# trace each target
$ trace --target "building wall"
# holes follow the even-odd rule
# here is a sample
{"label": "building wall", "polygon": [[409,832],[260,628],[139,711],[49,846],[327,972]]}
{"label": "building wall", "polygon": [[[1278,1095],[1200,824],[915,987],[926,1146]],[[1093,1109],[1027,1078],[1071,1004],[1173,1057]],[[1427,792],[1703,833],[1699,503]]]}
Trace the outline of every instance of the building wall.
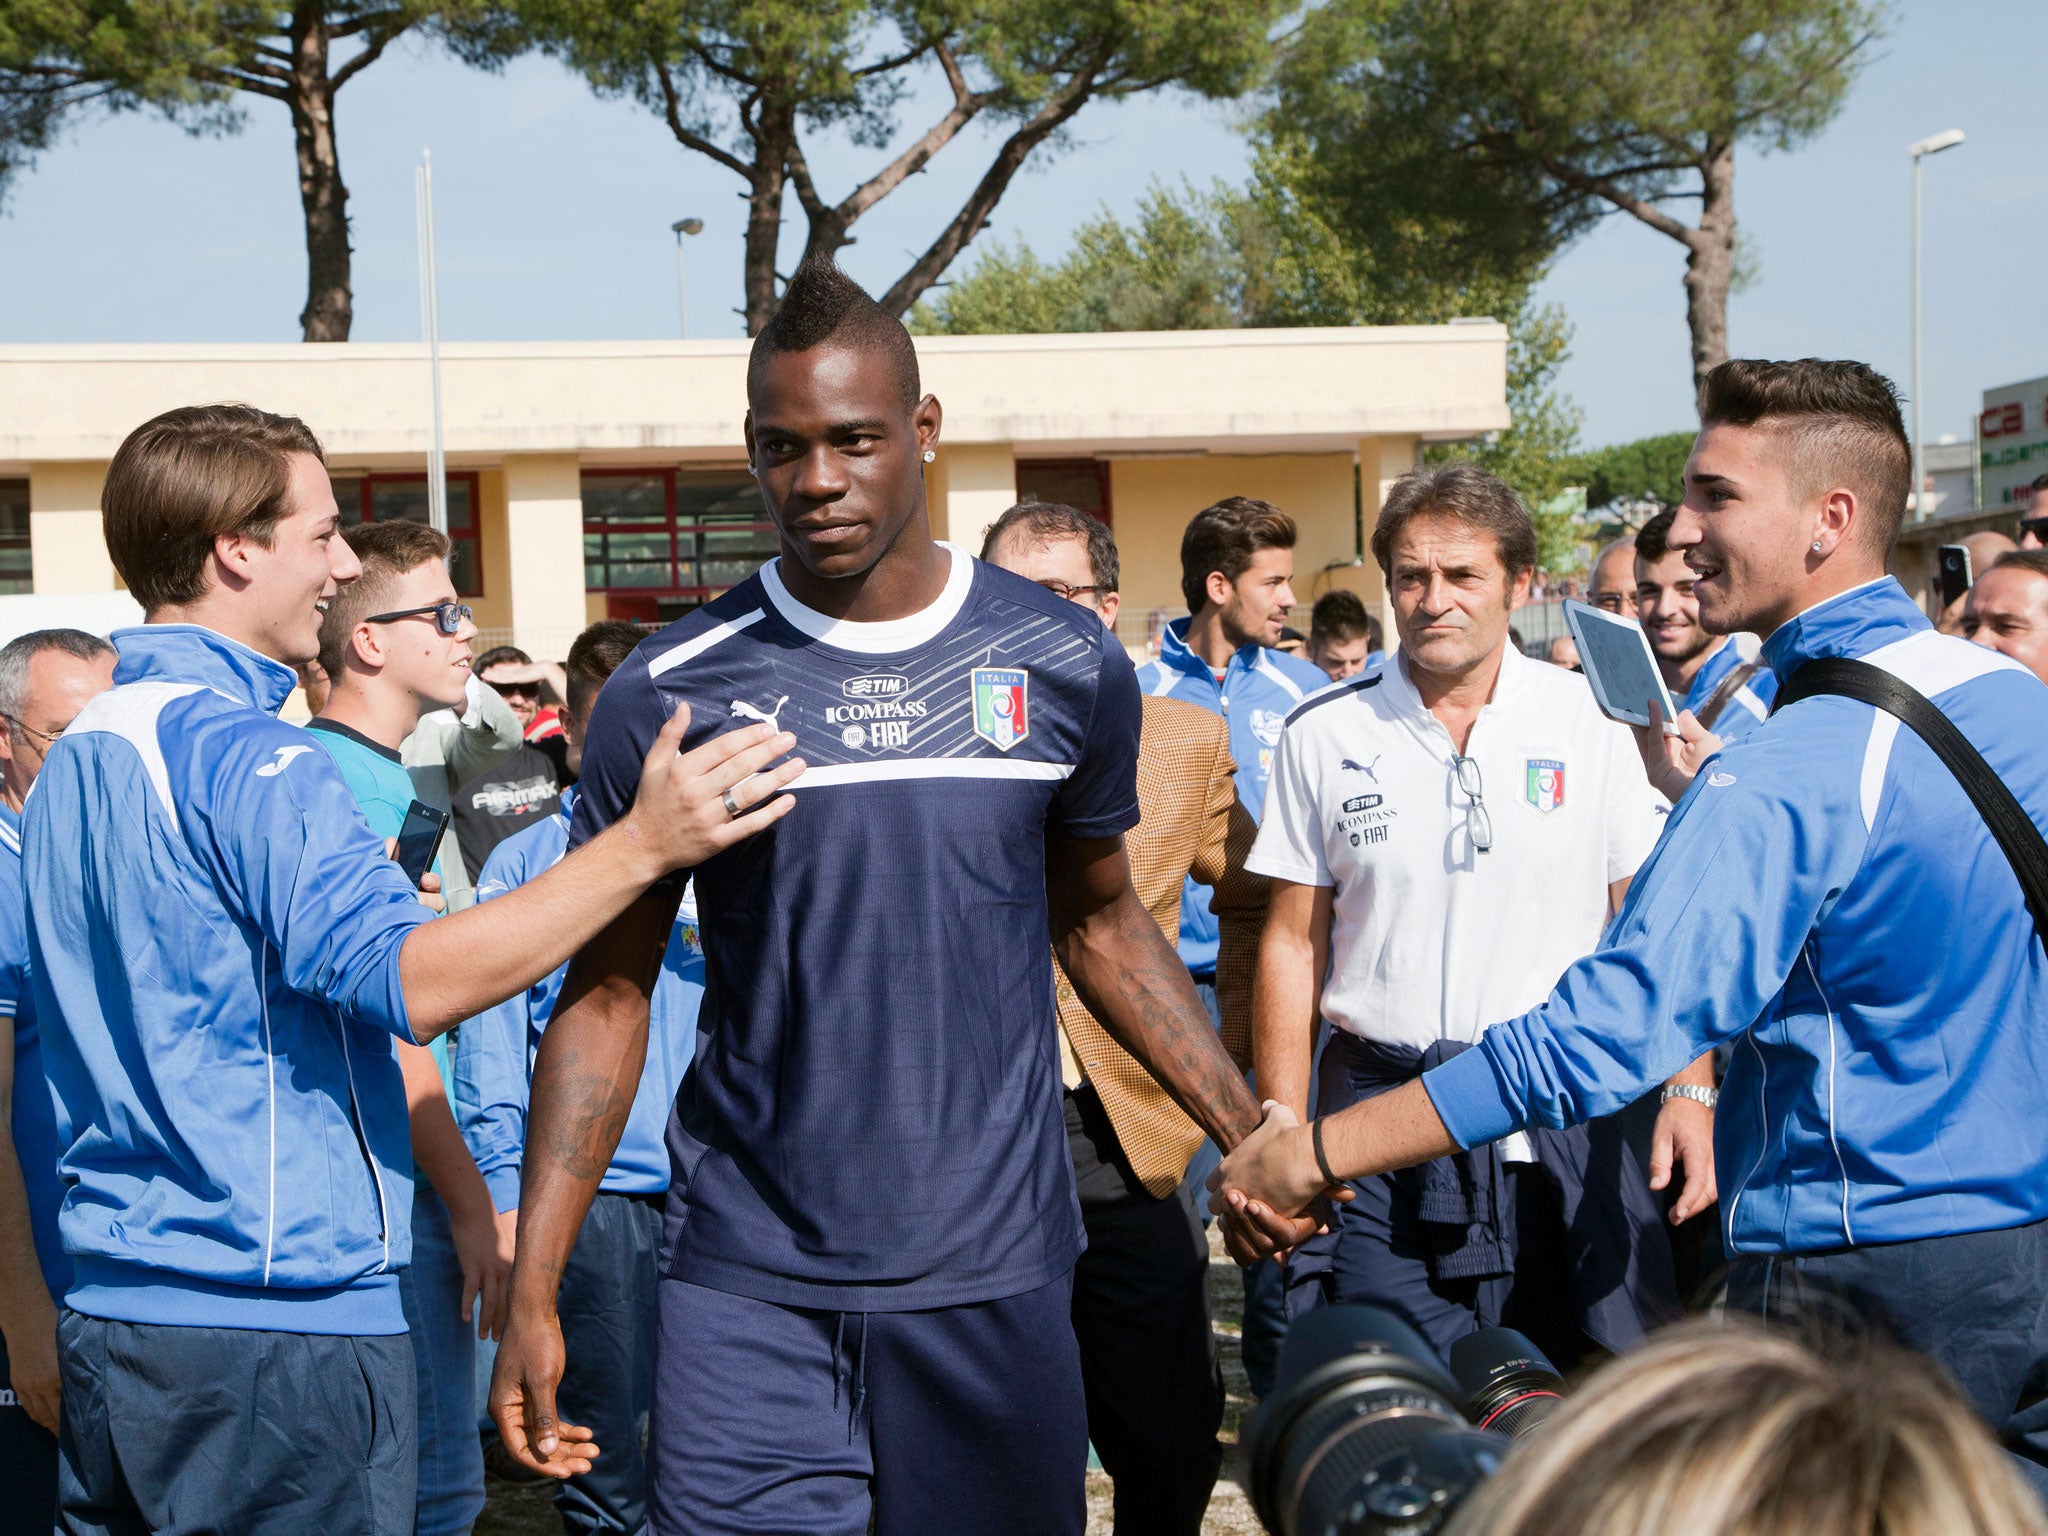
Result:
{"label": "building wall", "polygon": [[34,589],[40,593],[81,593],[113,590],[120,584],[104,544],[99,500],[107,466],[102,462],[42,462],[29,465],[31,554]]}
{"label": "building wall", "polygon": [[1187,523],[1196,512],[1227,496],[1247,496],[1271,502],[1294,518],[1300,534],[1295,556],[1297,596],[1306,604],[1316,573],[1331,563],[1349,563],[1355,554],[1356,502],[1353,456],[1347,453],[1330,454],[1117,459],[1111,463],[1112,517],[1122,564],[1122,591],[1126,609],[1185,609],[1180,589],[1180,542]]}

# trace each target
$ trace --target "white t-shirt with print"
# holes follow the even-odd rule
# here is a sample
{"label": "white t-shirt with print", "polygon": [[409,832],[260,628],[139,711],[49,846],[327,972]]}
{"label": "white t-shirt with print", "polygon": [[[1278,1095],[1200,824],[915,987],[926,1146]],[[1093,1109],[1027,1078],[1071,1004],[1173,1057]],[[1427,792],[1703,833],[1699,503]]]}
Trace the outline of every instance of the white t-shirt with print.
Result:
{"label": "white t-shirt with print", "polygon": [[1522,1014],[1545,998],[1570,964],[1595,948],[1606,921],[1610,882],[1632,877],[1658,839],[1668,807],[1649,784],[1629,731],[1603,717],[1583,676],[1525,658],[1510,644],[1491,701],[1481,709],[1468,740],[1493,834],[1489,852],[1475,849],[1467,798],[1457,785],[1452,736],[1422,703],[1398,654],[1379,669],[1314,696],[1293,711],[1283,732],[1249,869],[1259,874],[1334,890],[1329,966],[1321,1010],[1332,1026],[1373,1041],[1424,1049],[1441,1038],[1473,1043],[1489,1025]]}

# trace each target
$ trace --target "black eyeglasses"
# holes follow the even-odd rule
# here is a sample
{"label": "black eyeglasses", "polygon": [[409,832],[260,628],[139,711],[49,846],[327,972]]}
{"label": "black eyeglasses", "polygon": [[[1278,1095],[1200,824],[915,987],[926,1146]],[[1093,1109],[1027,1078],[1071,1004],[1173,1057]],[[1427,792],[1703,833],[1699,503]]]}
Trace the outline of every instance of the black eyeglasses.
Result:
{"label": "black eyeglasses", "polygon": [[445,636],[457,635],[463,623],[473,620],[473,611],[470,605],[459,603],[441,603],[417,608],[369,616],[362,623],[388,623],[410,618],[432,616],[437,628]]}
{"label": "black eyeglasses", "polygon": [[2048,515],[2023,517],[2020,524],[2023,536],[2030,534],[2044,545],[2048,545]]}
{"label": "black eyeglasses", "polygon": [[1466,830],[1476,853],[1488,853],[1494,844],[1490,817],[1485,809],[1480,766],[1475,758],[1459,754],[1452,760],[1457,787],[1467,798]]}
{"label": "black eyeglasses", "polygon": [[1110,590],[1100,585],[1072,586],[1057,580],[1044,580],[1037,583],[1051,594],[1066,600],[1072,600]]}

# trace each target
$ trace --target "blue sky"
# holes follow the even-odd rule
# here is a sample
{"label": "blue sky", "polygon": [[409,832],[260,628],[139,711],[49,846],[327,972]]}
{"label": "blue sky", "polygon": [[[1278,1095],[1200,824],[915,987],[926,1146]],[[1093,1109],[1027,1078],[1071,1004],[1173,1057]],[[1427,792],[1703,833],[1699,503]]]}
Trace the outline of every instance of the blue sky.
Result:
{"label": "blue sky", "polygon": [[[1912,0],[1830,130],[1792,155],[1738,154],[1737,206],[1761,279],[1732,302],[1731,343],[1739,353],[1862,357],[1907,383],[1909,272],[1908,141],[1955,126],[1970,142],[1926,163],[1926,433],[1967,433],[1982,388],[2048,373],[2048,170],[2040,150],[2048,8],[2038,0]],[[708,228],[689,244],[691,334],[737,336],[742,208],[737,177],[680,149],[656,116],[627,101],[601,101],[559,66],[531,58],[491,76],[420,45],[396,51],[344,89],[336,115],[355,240],[356,340],[413,340],[419,336],[412,170],[427,145],[436,165],[443,337],[454,340],[651,338],[676,333],[675,218],[695,214]],[[19,181],[0,225],[0,343],[297,339],[304,259],[290,131],[280,104],[251,99],[240,135],[198,139],[143,114],[87,123]],[[1595,445],[1689,425],[1689,371],[1678,245],[1619,215],[1563,255],[1543,288],[1577,327],[1563,385],[1585,411],[1585,441]],[[1226,106],[1158,96],[1085,111],[1067,148],[1026,170],[996,213],[995,232],[1056,256],[1077,223],[1103,206],[1127,212],[1154,178],[1241,178],[1247,158]],[[974,131],[860,222],[844,264],[879,289],[928,241],[981,171],[992,135]],[[850,188],[873,153],[819,142],[812,155],[826,190]]]}

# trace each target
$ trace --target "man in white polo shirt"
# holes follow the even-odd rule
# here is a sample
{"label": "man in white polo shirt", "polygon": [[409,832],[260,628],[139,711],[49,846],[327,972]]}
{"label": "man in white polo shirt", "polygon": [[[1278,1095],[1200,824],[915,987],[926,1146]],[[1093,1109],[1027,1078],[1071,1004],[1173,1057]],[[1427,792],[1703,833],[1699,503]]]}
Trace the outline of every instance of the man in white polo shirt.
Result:
{"label": "man in white polo shirt", "polygon": [[[1486,1024],[1540,1002],[1571,963],[1592,949],[1663,822],[1629,732],[1602,718],[1582,678],[1526,659],[1508,640],[1508,614],[1525,596],[1536,554],[1532,524],[1511,488],[1468,464],[1413,471],[1392,489],[1371,540],[1393,598],[1401,649],[1379,670],[1324,691],[1290,713],[1274,766],[1260,833],[1246,867],[1274,881],[1255,994],[1254,1047],[1260,1091],[1307,1119],[1311,1045],[1318,1015],[1333,1027],[1320,1069],[1319,1115],[1394,1087],[1474,1042]],[[1582,1357],[1588,1341],[1617,1352],[1678,1311],[1653,1188],[1663,1188],[1678,1162],[1685,1184],[1672,1216],[1680,1221],[1713,1202],[1711,1076],[1700,1062],[1675,1078],[1658,1123],[1648,1179],[1612,1122],[1569,1132],[1537,1131],[1408,1171],[1357,1181],[1333,1234],[1306,1257],[1304,1272],[1329,1269],[1328,1294],[1396,1310],[1442,1350],[1479,1326],[1519,1326],[1562,1367]]]}

